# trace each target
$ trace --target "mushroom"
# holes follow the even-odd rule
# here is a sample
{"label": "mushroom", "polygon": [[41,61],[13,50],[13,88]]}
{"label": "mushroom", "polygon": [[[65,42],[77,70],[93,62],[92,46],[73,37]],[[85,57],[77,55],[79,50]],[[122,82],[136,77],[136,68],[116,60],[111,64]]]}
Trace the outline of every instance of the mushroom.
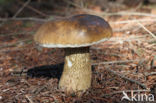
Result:
{"label": "mushroom", "polygon": [[42,25],[39,29],[34,36],[34,38],[35,42],[41,46],[49,48],[64,48],[65,52],[65,62],[63,72],[59,82],[59,87],[68,93],[75,93],[81,91],[81,92],[87,90],[91,85],[92,72],[91,67],[91,63],[89,51],[89,47],[95,44],[97,44],[105,41],[109,39],[108,38],[112,36],[112,30],[109,24],[102,18],[94,15],[84,14],[79,14],[81,15],[77,15],[61,19],[50,21]]}

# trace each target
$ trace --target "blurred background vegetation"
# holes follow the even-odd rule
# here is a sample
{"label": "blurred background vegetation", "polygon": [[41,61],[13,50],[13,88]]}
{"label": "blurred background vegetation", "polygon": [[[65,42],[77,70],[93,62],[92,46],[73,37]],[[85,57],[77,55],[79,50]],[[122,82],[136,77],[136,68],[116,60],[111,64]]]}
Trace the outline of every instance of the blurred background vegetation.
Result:
{"label": "blurred background vegetation", "polygon": [[[31,17],[35,17],[33,16],[41,17],[45,17],[49,15],[58,15],[62,16],[71,14],[75,13],[76,8],[79,8],[79,10],[84,8],[88,8],[98,10],[96,11],[114,12],[119,10],[117,9],[124,10],[128,9],[128,7],[133,7],[138,8],[141,6],[150,5],[154,5],[155,7],[156,1],[156,0],[0,0],[0,17],[6,18],[11,17],[13,17],[18,10],[24,6],[26,2],[30,2],[18,16],[19,17],[26,17],[24,16]],[[78,10],[77,11],[78,13]]]}

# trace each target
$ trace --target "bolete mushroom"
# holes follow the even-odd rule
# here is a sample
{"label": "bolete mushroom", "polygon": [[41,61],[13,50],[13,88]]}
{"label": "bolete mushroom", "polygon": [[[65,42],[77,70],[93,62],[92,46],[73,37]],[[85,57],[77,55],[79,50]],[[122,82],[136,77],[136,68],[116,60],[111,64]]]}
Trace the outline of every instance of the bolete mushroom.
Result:
{"label": "bolete mushroom", "polygon": [[94,15],[84,14],[79,14],[81,15],[77,15],[58,20],[50,21],[42,25],[34,36],[34,40],[40,45],[44,47],[51,48],[64,48],[65,52],[65,60],[64,69],[61,77],[59,82],[59,86],[60,88],[65,90],[67,93],[71,93],[80,91],[84,91],[90,87],[91,85],[91,80],[92,74],[91,67],[91,63],[89,51],[89,47],[94,44],[98,44],[98,43],[106,41],[112,34],[112,30],[109,24],[102,18]]}

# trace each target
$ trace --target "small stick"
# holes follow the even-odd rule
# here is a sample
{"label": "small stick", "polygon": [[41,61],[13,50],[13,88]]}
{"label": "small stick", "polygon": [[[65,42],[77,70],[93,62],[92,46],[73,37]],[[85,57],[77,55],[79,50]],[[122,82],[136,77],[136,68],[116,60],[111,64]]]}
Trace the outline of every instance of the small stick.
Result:
{"label": "small stick", "polygon": [[137,23],[146,31],[154,38],[156,39],[156,36],[143,25],[139,22]]}
{"label": "small stick", "polygon": [[[14,19],[25,7],[27,5],[28,5],[31,0],[29,0],[25,3],[24,4],[17,12],[16,12],[12,18]],[[1,27],[7,20],[6,18],[5,21],[4,19],[0,25]]]}
{"label": "small stick", "polygon": [[123,79],[127,80],[131,82],[135,83],[145,89],[147,89],[146,85],[143,84],[138,81],[134,80],[135,79],[131,79],[125,76],[120,74],[117,72],[112,70],[107,67],[106,70],[107,70],[115,75],[119,76],[120,77]]}
{"label": "small stick", "polygon": [[108,14],[108,16],[119,15],[128,15],[133,16],[131,15],[139,16],[143,16],[156,17],[156,15],[147,13],[135,12],[119,12],[115,13],[105,13],[103,14],[107,16]]}
{"label": "small stick", "polygon": [[21,13],[24,8],[29,4],[31,0],[27,0],[23,5],[15,14],[12,18],[14,18],[20,13]]}
{"label": "small stick", "polygon": [[[36,9],[29,5],[26,5],[27,8],[30,9],[35,12],[45,17],[49,16]],[[19,1],[20,4],[23,4],[23,2]]]}
{"label": "small stick", "polygon": [[[146,40],[145,39],[147,36],[146,35],[142,36],[137,36],[131,35],[133,36],[126,36],[128,37],[124,36],[118,37],[113,37],[108,40],[109,41],[117,42],[122,41],[133,41],[142,39]],[[98,43],[98,45],[99,45],[99,44]]]}
{"label": "small stick", "polygon": [[142,22],[147,22],[151,21],[152,22],[156,22],[156,19],[136,19],[138,20],[134,19],[132,20],[127,20],[114,22],[110,22],[110,24],[118,24],[116,25],[121,24],[131,23]]}
{"label": "small stick", "polygon": [[24,18],[0,18],[0,21],[4,22],[7,21],[16,20],[29,21],[27,20],[32,21],[38,21],[45,22],[50,20],[38,18],[30,17],[26,17]]}
{"label": "small stick", "polygon": [[34,31],[29,31],[31,32],[25,31],[24,32],[22,31],[15,33],[6,33],[0,34],[0,36],[14,36],[18,35],[16,36],[21,35],[31,35],[35,33]]}
{"label": "small stick", "polygon": [[126,92],[133,92],[131,91],[136,92],[150,92],[150,90],[146,89],[142,89],[144,90],[126,90],[118,91],[108,94],[101,95],[103,96],[101,97],[110,96],[111,95],[123,93],[123,91]]}
{"label": "small stick", "polygon": [[31,39],[24,39],[26,40],[21,40],[14,43],[11,43],[0,45],[0,49],[10,47],[14,46],[21,43],[31,41]]}
{"label": "small stick", "polygon": [[122,63],[126,63],[139,61],[141,60],[137,59],[135,60],[129,60],[121,61],[123,60],[119,61],[112,61],[106,62],[94,63],[91,65],[99,65],[104,64],[102,65],[109,64],[113,64]]}
{"label": "small stick", "polygon": [[145,73],[145,77],[146,76],[156,75],[156,72],[153,72],[149,73]]}
{"label": "small stick", "polygon": [[27,95],[25,95],[26,99],[31,103],[34,103],[31,98]]}

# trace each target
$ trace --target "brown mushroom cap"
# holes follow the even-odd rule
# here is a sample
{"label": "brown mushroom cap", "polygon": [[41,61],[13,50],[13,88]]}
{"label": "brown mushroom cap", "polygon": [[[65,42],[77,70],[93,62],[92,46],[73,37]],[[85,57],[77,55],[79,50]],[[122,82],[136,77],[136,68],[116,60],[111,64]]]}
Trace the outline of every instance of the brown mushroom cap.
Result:
{"label": "brown mushroom cap", "polygon": [[51,21],[46,23],[41,26],[37,32],[34,37],[34,40],[39,44],[44,47],[54,48],[58,48],[77,47],[84,47],[99,43],[104,41],[108,40],[108,38],[112,36],[112,30],[110,26],[105,20],[100,17],[94,15],[82,14],[80,15],[78,15],[70,17],[64,19]]}

